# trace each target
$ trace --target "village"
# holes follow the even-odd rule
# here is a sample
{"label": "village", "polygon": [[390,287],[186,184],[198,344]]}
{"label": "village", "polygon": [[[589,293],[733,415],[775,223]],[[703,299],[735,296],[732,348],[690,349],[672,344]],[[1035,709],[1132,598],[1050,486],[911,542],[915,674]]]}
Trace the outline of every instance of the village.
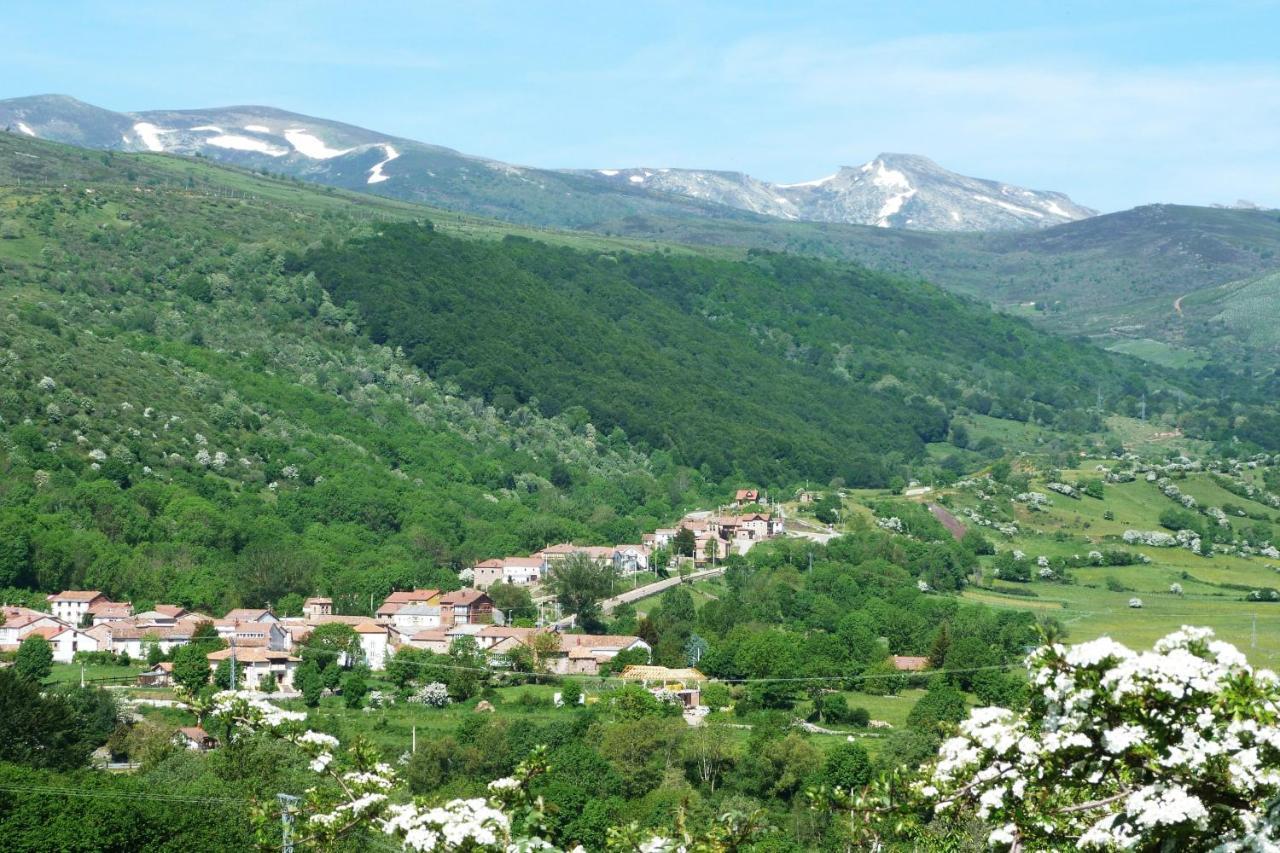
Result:
{"label": "village", "polygon": [[[622,678],[665,687],[678,682],[678,694],[685,704],[697,705],[697,690],[684,687],[703,679],[696,670],[669,671],[647,665],[652,648],[639,636],[568,633],[572,620],[549,615],[530,626],[512,625],[486,592],[497,583],[526,587],[537,595],[558,563],[581,554],[625,579],[651,571],[670,578],[631,589],[630,601],[680,581],[683,573],[708,569],[732,554],[745,554],[753,545],[785,534],[784,519],[760,508],[769,502],[756,489],[741,489],[728,509],[689,512],[674,526],[643,535],[640,543],[609,546],[552,545],[532,554],[483,560],[459,574],[472,585],[458,590],[420,589],[392,591],[370,615],[335,613],[333,599],[319,595],[306,599],[300,616],[277,615],[271,607],[231,609],[220,617],[161,602],[137,613],[131,602],[116,602],[97,590],[67,590],[47,596],[47,610],[5,605],[0,630],[0,651],[14,651],[31,635],[48,641],[55,663],[72,664],[94,652],[137,660],[167,658],[210,626],[225,646],[206,655],[212,673],[225,661],[233,662],[244,690],[296,695],[294,676],[302,661],[300,650],[316,627],[334,623],[350,625],[360,648],[344,665],[358,664],[380,672],[401,647],[445,654],[460,637],[471,637],[493,670],[511,668],[512,653],[537,647],[542,672],[553,676],[596,676],[604,664],[623,652],[640,652],[646,665],[628,665]],[[137,678],[143,686],[172,686],[173,661],[161,659]],[[669,555],[676,571],[652,563]],[[545,594],[538,600],[554,607]]]}

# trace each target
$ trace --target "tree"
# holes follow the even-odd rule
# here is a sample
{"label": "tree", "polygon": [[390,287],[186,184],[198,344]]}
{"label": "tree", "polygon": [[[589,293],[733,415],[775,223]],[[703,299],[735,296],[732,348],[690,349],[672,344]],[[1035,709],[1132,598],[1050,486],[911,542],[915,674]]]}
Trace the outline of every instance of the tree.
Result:
{"label": "tree", "polygon": [[988,844],[998,849],[1055,849],[1069,837],[1077,848],[1192,851],[1272,849],[1280,836],[1280,817],[1272,805],[1280,794],[1280,730],[1273,710],[1280,701],[1280,685],[1271,673],[1254,672],[1237,648],[1214,639],[1209,629],[1186,627],[1157,641],[1152,652],[1138,653],[1106,637],[1072,647],[1044,646],[1028,658],[1031,685],[1042,698],[1020,713],[997,707],[975,708],[927,771],[925,795],[936,811],[944,813],[961,806],[973,807],[988,828]]}
{"label": "tree", "polygon": [[307,707],[312,708],[318,707],[324,686],[323,679],[314,662],[307,661],[301,664],[295,672],[294,684],[302,694],[304,703]]}
{"label": "tree", "polygon": [[225,658],[219,662],[214,672],[213,679],[213,683],[221,690],[229,690],[238,689],[243,684],[244,678],[243,666],[236,669],[235,685],[232,682],[230,660]]}
{"label": "tree", "polygon": [[912,708],[907,717],[907,722],[910,726],[923,729],[937,729],[945,724],[958,722],[964,718],[967,708],[964,695],[953,683],[940,677],[936,677],[926,692]]}
{"label": "tree", "polygon": [[351,709],[359,708],[369,689],[364,673],[360,670],[353,670],[342,679],[342,693],[345,706]]}
{"label": "tree", "polygon": [[537,617],[537,608],[533,601],[528,588],[520,585],[504,583],[498,583],[489,587],[487,593],[494,604],[494,608],[503,612],[513,624],[517,620],[529,620]]}
{"label": "tree", "polygon": [[48,677],[52,671],[53,657],[52,645],[44,637],[37,634],[31,634],[22,641],[19,647],[14,660],[14,671],[22,677],[37,683]]}
{"label": "tree", "polygon": [[553,565],[549,574],[548,586],[564,610],[576,617],[579,627],[589,632],[602,628],[600,600],[608,595],[614,578],[613,564],[598,561],[585,553],[578,552]]}
{"label": "tree", "polygon": [[163,659],[164,653],[158,642],[153,641],[146,644],[146,662],[149,667],[154,667],[160,663]]}
{"label": "tree", "polygon": [[695,557],[696,541],[696,537],[692,530],[687,527],[681,526],[672,541],[671,549],[674,554],[678,556],[689,557]]}
{"label": "tree", "polygon": [[194,694],[210,681],[210,669],[205,647],[201,644],[193,642],[176,648],[173,657],[173,680],[189,694]]}
{"label": "tree", "polygon": [[307,638],[303,645],[300,656],[303,661],[313,661],[319,670],[324,671],[331,667],[349,666],[360,657],[361,649],[358,636],[351,625],[339,622],[328,622],[317,626]]}
{"label": "tree", "polygon": [[857,743],[841,743],[829,751],[823,765],[823,775],[825,783],[834,788],[847,789],[857,789],[865,787],[870,780],[872,771],[871,761],[864,747]]}
{"label": "tree", "polygon": [[42,696],[37,682],[22,676],[12,669],[0,669],[0,760],[13,762],[31,767],[70,768],[80,766],[87,755],[77,731],[77,721],[69,705],[58,695]]}

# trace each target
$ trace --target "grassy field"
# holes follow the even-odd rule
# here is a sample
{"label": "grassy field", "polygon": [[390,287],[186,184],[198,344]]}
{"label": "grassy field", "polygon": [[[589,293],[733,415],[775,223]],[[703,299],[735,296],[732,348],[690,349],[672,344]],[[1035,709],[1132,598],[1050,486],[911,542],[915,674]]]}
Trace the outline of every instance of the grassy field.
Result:
{"label": "grassy field", "polygon": [[[955,512],[967,506],[985,514],[1011,511],[1020,533],[1010,539],[991,534],[1000,550],[1021,549],[1030,559],[1081,556],[1092,550],[1118,549],[1147,556],[1151,563],[1124,566],[1088,566],[1070,569],[1068,583],[1036,579],[1025,585],[991,579],[990,557],[982,558],[984,586],[967,588],[963,598],[995,607],[1025,610],[1062,620],[1068,630],[1068,641],[1085,641],[1105,634],[1134,647],[1146,647],[1160,637],[1186,624],[1211,627],[1224,639],[1240,647],[1256,665],[1280,666],[1280,605],[1244,600],[1248,590],[1280,586],[1275,559],[1229,555],[1200,556],[1184,548],[1157,548],[1123,543],[1125,530],[1161,531],[1160,514],[1179,505],[1142,477],[1134,482],[1105,484],[1103,498],[1072,499],[1046,490],[1047,473],[1034,476],[1027,488],[1048,494],[1052,504],[1035,512],[1023,503],[982,504],[967,488],[939,489],[933,497],[947,502]],[[1243,508],[1250,518],[1231,517],[1235,529],[1253,531],[1264,517],[1273,542],[1280,539],[1277,511],[1223,489],[1209,473],[1192,473],[1174,480],[1183,493],[1193,496],[1202,507],[1230,504]],[[1067,482],[1102,476],[1097,465],[1114,466],[1114,460],[1086,457],[1056,475]],[[1134,438],[1155,427],[1126,419],[1112,419],[1115,430]],[[1133,597],[1143,600],[1141,609],[1128,607]],[[1182,596],[1169,591],[1175,582],[1183,588]]]}

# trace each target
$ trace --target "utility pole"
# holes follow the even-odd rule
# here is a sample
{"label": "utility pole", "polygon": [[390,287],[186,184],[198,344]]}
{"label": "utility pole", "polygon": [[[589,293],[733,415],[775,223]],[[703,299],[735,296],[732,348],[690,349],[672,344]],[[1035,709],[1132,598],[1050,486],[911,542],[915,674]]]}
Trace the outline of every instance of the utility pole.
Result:
{"label": "utility pole", "polygon": [[294,853],[294,847],[292,835],[292,829],[294,820],[293,809],[299,799],[299,797],[282,793],[278,793],[277,797],[281,805],[282,833],[282,853]]}

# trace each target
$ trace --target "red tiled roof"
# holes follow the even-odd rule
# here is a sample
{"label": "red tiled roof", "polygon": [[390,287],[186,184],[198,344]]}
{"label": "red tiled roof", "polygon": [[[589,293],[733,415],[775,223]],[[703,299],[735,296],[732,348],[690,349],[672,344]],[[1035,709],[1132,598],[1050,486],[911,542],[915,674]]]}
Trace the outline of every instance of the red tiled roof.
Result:
{"label": "red tiled roof", "polygon": [[187,613],[186,609],[180,605],[160,604],[156,604],[152,608],[152,611],[176,618],[177,618]]}
{"label": "red tiled roof", "polygon": [[894,668],[900,671],[922,671],[928,669],[930,661],[928,657],[918,656],[898,656],[896,655],[891,657],[891,661]]}

